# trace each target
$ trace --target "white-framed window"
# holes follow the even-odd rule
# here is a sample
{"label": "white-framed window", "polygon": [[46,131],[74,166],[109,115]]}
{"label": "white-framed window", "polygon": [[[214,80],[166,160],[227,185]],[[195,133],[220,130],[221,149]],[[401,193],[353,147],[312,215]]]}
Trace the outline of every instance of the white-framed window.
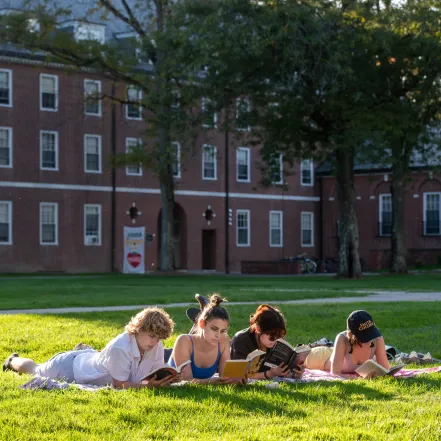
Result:
{"label": "white-framed window", "polygon": [[250,173],[251,175],[250,164],[250,148],[244,147],[238,147],[236,151],[236,180],[239,182],[250,182],[251,178]]}
{"label": "white-framed window", "polygon": [[172,165],[172,169],[173,177],[176,178],[180,178],[181,176],[181,147],[179,142],[172,142],[172,156],[173,160]]}
{"label": "white-framed window", "polygon": [[95,135],[85,134],[84,137],[84,171],[87,173],[101,173],[102,171],[101,159],[102,141],[100,135]]}
{"label": "white-framed window", "polygon": [[[126,175],[135,176],[142,176],[142,168],[141,164],[132,164],[127,166],[126,167]],[[130,153],[133,149],[141,145],[142,145],[142,141],[140,139],[134,138],[126,138],[126,153]]]}
{"label": "white-framed window", "polygon": [[379,194],[379,236],[390,236],[392,233],[392,198],[391,194]]}
{"label": "white-framed window", "polygon": [[6,69],[0,69],[0,107],[12,107],[12,70]]}
{"label": "white-framed window", "polygon": [[250,247],[250,210],[244,210],[236,210],[236,247]]}
{"label": "white-framed window", "polygon": [[12,153],[12,128],[4,127],[0,127],[0,168],[12,168],[12,160],[13,156]]}
{"label": "white-framed window", "polygon": [[249,98],[242,97],[236,99],[236,130],[241,131],[249,131],[252,129],[248,123],[249,118],[249,114],[251,110],[251,104]]}
{"label": "white-framed window", "polygon": [[283,247],[283,211],[270,211],[269,216],[269,227],[270,247]]}
{"label": "white-framed window", "polygon": [[58,75],[40,74],[40,110],[47,111],[57,111],[58,109],[59,92],[58,87]]}
{"label": "white-framed window", "polygon": [[46,203],[42,202],[44,203],[40,203],[40,245],[58,245],[58,203]]}
{"label": "white-framed window", "polygon": [[208,98],[204,97],[202,99],[203,127],[206,128],[216,128],[217,120],[217,116],[216,112],[212,109],[212,104],[211,102]]}
{"label": "white-framed window", "polygon": [[276,157],[275,157],[270,165],[271,181],[272,185],[282,185],[283,183],[283,156],[284,155],[280,154]]}
{"label": "white-framed window", "polygon": [[101,86],[101,81],[97,80],[84,79],[84,110],[86,115],[97,116],[102,116]]}
{"label": "white-framed window", "polygon": [[202,156],[202,178],[205,180],[217,180],[217,148],[212,145],[203,145]]}
{"label": "white-framed window", "polygon": [[424,194],[424,205],[423,209],[424,211],[423,215],[424,227],[424,235],[431,236],[437,236],[441,235],[441,192],[428,192]]}
{"label": "white-framed window", "polygon": [[301,247],[314,247],[314,214],[311,212],[301,212]]}
{"label": "white-framed window", "polygon": [[310,159],[306,159],[301,161],[300,167],[301,179],[301,185],[304,186],[313,186],[313,178],[314,180],[313,172],[314,174],[313,165],[313,161]]}
{"label": "white-framed window", "polygon": [[127,94],[126,115],[126,119],[137,120],[142,120],[142,108],[141,104],[142,100],[142,90],[139,89],[133,86],[129,86],[127,89]]}
{"label": "white-framed window", "polygon": [[87,246],[101,246],[101,205],[97,204],[84,204],[84,244]]}
{"label": "white-framed window", "polygon": [[40,168],[43,170],[51,170],[58,171],[59,167],[58,158],[58,132],[52,131],[40,131]]}
{"label": "white-framed window", "polygon": [[105,42],[105,26],[97,24],[80,22],[75,22],[74,26],[75,32],[75,39],[78,41],[85,41],[89,40],[92,41],[96,41],[102,44],[106,43]]}
{"label": "white-framed window", "polygon": [[0,245],[12,245],[12,201],[0,201]]}

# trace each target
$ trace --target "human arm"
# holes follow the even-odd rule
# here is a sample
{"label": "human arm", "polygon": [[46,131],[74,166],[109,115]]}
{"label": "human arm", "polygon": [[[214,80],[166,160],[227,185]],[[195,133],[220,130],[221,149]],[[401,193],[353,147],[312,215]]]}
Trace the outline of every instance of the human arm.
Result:
{"label": "human arm", "polygon": [[150,389],[163,387],[167,386],[176,380],[176,377],[171,376],[166,377],[160,380],[156,380],[156,375],[147,382],[143,382],[139,383],[128,381],[129,380],[123,381],[117,380],[112,377],[113,385],[116,389],[141,388],[148,388]]}
{"label": "human arm", "polygon": [[376,341],[376,347],[375,356],[377,363],[381,364],[384,368],[389,369],[390,367],[387,356],[384,339],[383,337],[379,337]]}
{"label": "human arm", "polygon": [[[192,346],[191,340],[188,335],[182,334],[177,339],[174,345],[171,357],[175,364],[175,366],[179,366],[191,358]],[[193,380],[191,365],[189,364],[183,368],[180,375],[182,380],[187,381]]]}
{"label": "human arm", "polygon": [[346,350],[346,338],[343,334],[339,334],[336,339],[332,354],[330,358],[331,364],[330,373],[336,375],[341,375],[343,367]]}

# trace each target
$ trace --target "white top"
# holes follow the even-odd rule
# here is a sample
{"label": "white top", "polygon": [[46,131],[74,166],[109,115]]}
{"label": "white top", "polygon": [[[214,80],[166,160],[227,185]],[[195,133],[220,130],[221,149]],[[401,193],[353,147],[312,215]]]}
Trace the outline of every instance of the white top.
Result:
{"label": "white top", "polygon": [[141,361],[139,349],[134,335],[125,332],[112,339],[101,352],[86,352],[77,356],[74,360],[73,365],[73,371],[76,383],[101,385],[112,384],[112,378],[121,381],[130,381],[135,383],[139,383],[152,371],[164,365],[164,349],[161,341],[150,350],[145,352],[144,356]]}

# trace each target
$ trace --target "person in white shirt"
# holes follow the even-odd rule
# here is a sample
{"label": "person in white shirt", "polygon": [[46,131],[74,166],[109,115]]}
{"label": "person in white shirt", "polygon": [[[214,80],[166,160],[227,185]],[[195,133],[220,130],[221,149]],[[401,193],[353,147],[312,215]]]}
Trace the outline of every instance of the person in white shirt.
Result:
{"label": "person in white shirt", "polygon": [[19,357],[15,352],[4,362],[3,371],[12,370],[19,373],[28,373],[53,379],[59,379],[80,384],[111,385],[117,388],[163,387],[176,380],[170,376],[160,380],[156,380],[156,376],[147,382],[142,381],[149,373],[164,365],[164,348],[161,340],[168,338],[173,331],[174,323],[168,314],[162,309],[154,307],[144,309],[132,318],[126,326],[125,331],[110,341],[102,351],[91,349],[69,351],[57,354],[45,363],[38,364],[32,359]]}

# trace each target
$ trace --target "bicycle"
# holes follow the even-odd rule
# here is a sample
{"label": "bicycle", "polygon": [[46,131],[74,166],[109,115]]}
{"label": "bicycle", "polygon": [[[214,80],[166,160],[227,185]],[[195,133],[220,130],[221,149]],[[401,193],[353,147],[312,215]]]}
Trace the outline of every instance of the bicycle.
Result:
{"label": "bicycle", "polygon": [[306,257],[306,253],[304,253],[297,255],[294,260],[300,260],[301,264],[301,273],[304,274],[313,274],[317,272],[317,263],[311,258]]}

